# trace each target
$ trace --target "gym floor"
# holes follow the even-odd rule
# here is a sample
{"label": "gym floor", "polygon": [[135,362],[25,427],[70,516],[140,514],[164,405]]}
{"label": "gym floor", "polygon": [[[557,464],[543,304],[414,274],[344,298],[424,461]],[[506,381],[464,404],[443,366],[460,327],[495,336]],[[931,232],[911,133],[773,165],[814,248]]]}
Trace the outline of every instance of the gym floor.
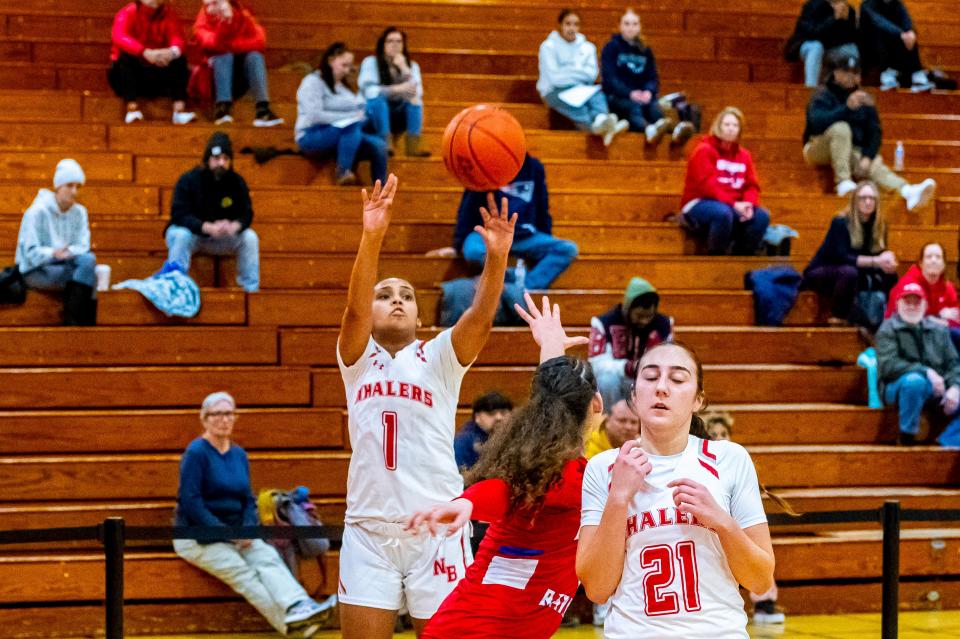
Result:
{"label": "gym floor", "polygon": [[[760,628],[749,626],[751,638],[776,637],[783,639],[876,639],[880,637],[881,625],[879,614],[851,614],[847,615],[812,616],[789,616],[784,628]],[[900,615],[899,639],[957,639],[960,635],[960,611],[938,611],[934,612],[905,612]],[[267,633],[237,635],[172,635],[157,636],[149,639],[274,639],[279,635]],[[562,629],[555,635],[555,639],[602,639],[602,630],[591,626],[582,626],[574,629]],[[314,639],[333,639],[339,637],[339,632],[322,632],[314,635]],[[396,636],[405,639],[415,639],[412,632]]]}

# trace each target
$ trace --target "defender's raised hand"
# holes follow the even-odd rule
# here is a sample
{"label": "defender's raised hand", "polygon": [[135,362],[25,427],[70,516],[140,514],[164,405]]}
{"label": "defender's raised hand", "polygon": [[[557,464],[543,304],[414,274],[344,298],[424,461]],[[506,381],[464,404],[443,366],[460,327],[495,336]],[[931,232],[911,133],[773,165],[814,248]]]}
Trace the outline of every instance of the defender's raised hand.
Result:
{"label": "defender's raised hand", "polygon": [[551,306],[548,296],[542,296],[542,309],[538,309],[536,304],[528,292],[524,292],[524,296],[528,310],[523,309],[519,304],[515,304],[514,308],[520,316],[530,327],[535,341],[541,348],[541,363],[555,357],[562,356],[569,347],[588,344],[589,340],[585,336],[571,337],[567,336],[561,322],[560,315],[560,308],[558,304]]}
{"label": "defender's raised hand", "polygon": [[391,216],[391,208],[397,189],[398,181],[395,175],[391,173],[385,185],[381,185],[380,180],[376,181],[372,194],[368,196],[367,189],[361,191],[363,206],[363,229],[365,233],[370,233],[381,236],[385,233],[389,225]]}

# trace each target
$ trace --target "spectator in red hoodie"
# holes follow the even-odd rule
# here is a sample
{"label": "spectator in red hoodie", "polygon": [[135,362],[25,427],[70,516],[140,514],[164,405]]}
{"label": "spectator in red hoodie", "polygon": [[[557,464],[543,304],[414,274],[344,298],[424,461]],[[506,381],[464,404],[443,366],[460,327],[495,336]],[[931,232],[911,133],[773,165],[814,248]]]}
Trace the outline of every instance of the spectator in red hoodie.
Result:
{"label": "spectator in red hoodie", "polygon": [[256,102],[255,127],[272,127],[282,124],[284,120],[276,116],[270,108],[266,67],[264,56],[266,37],[264,29],[238,0],[203,0],[203,5],[193,26],[194,35],[204,55],[204,64],[211,66],[213,73],[213,87],[216,104],[215,111],[215,123],[219,125],[232,122],[231,110],[234,99],[242,96],[249,88]]}
{"label": "spectator in red hoodie", "polygon": [[187,86],[189,74],[184,53],[184,41],[181,25],[173,9],[166,0],[137,0],[124,6],[115,16],[112,29],[111,65],[108,71],[108,81],[115,93],[126,101],[127,109],[125,120],[127,124],[144,119],[137,101],[139,97],[154,98],[165,94],[173,100],[172,123],[187,124],[195,119],[195,114],[186,110]]}
{"label": "spectator in red hoodie", "polygon": [[770,220],[768,211],[759,206],[760,188],[750,153],[739,144],[744,119],[741,111],[734,107],[724,107],[712,123],[710,134],[701,141],[689,159],[682,202],[682,223],[695,234],[706,237],[708,253],[712,255],[752,255],[757,252]]}
{"label": "spectator in red hoodie", "polygon": [[905,285],[911,283],[919,284],[923,288],[927,302],[926,316],[931,316],[949,327],[951,338],[955,346],[960,347],[960,305],[955,287],[944,275],[946,266],[944,250],[941,244],[934,242],[923,246],[919,262],[911,266],[890,292],[885,318],[889,318],[896,310],[896,302],[902,294],[902,290]]}

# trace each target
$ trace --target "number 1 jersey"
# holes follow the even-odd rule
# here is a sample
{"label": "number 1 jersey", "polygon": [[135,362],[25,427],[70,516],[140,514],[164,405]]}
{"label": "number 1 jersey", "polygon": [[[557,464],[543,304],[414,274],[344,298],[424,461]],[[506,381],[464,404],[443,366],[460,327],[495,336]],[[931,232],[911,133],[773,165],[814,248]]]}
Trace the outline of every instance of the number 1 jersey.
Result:
{"label": "number 1 jersey", "polygon": [[449,328],[430,341],[416,340],[392,356],[371,338],[364,353],[352,366],[345,366],[338,351],[337,357],[346,392],[349,434],[352,452],[348,473],[346,523],[351,524],[372,520],[383,522],[400,522],[416,510],[455,498],[462,492],[463,484],[453,454],[456,411],[462,379],[469,367],[460,364],[454,351]]}
{"label": "number 1 jersey", "polygon": [[[755,469],[747,451],[735,442],[709,441],[690,436],[684,453],[672,456],[649,456],[653,468],[647,479],[648,488],[638,492],[629,508],[625,522],[626,552],[620,584],[610,600],[612,607],[605,624],[604,638],[625,639],[641,636],[657,637],[663,639],[708,636],[720,639],[747,639],[747,619],[737,584],[717,535],[690,515],[683,514],[675,506],[668,483],[676,479],[687,478],[705,486],[719,505],[743,528],[766,522]],[[581,526],[599,524],[608,497],[612,466],[620,450],[614,449],[592,457],[584,476]]]}

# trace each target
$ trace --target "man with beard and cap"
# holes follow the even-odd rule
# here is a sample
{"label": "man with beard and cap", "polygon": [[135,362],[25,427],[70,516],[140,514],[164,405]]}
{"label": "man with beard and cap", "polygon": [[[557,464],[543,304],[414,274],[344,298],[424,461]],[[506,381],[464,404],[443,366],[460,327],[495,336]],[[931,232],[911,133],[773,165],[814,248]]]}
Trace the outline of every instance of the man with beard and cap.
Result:
{"label": "man with beard and cap", "polygon": [[259,291],[259,238],[250,226],[254,217],[248,188],[243,178],[232,169],[233,152],[230,138],[224,132],[215,132],[209,140],[203,154],[202,165],[185,172],[176,183],[171,206],[171,218],[165,232],[166,243],[169,249],[168,261],[178,263],[188,272],[192,253],[199,252],[215,255],[237,255],[237,283],[247,292]]}
{"label": "man with beard and cap", "polygon": [[636,366],[646,349],[660,343],[672,340],[673,318],[658,313],[659,296],[655,287],[643,278],[635,277],[629,281],[622,302],[603,315],[592,318],[589,352],[589,360],[593,368],[606,411],[630,396],[631,388],[637,374]]}
{"label": "man with beard and cap", "polygon": [[883,398],[888,405],[897,404],[899,421],[899,443],[906,445],[917,443],[922,411],[926,403],[936,400],[944,415],[953,419],[937,440],[943,446],[960,446],[960,358],[951,341],[948,328],[934,319],[925,316],[927,302],[924,288],[916,283],[908,283],[901,288],[896,303],[897,311],[882,324],[876,336],[876,347]]}

